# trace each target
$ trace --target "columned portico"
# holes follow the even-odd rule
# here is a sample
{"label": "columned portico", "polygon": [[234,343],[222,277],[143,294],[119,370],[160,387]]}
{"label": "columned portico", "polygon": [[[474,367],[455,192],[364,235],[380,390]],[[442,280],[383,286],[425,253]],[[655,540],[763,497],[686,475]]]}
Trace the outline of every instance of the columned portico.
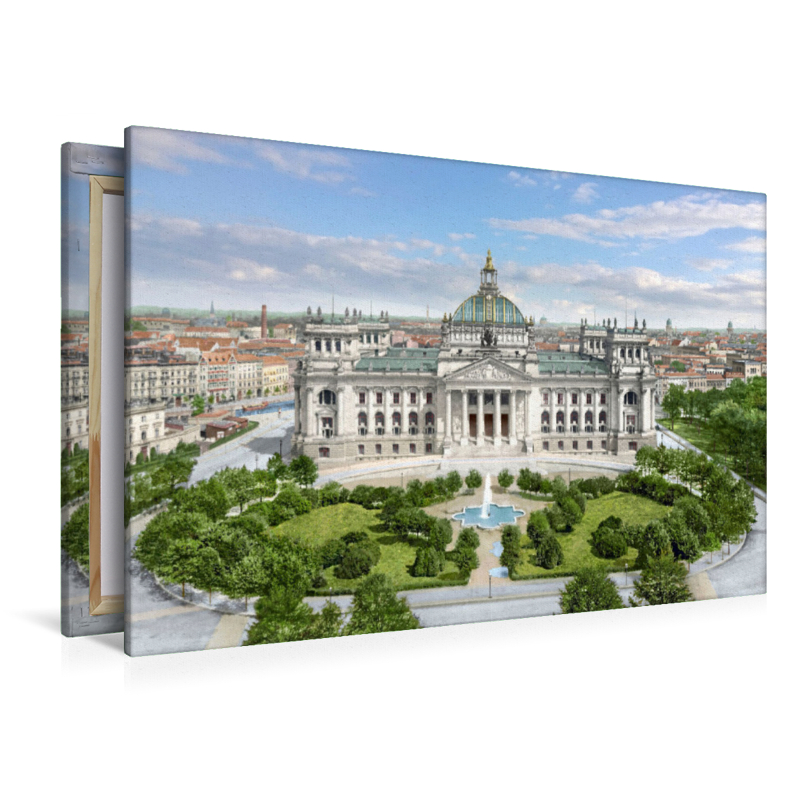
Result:
{"label": "columned portico", "polygon": [[482,390],[477,392],[477,433],[476,444],[481,445],[484,443],[484,395]]}
{"label": "columned portico", "polygon": [[469,424],[469,413],[468,408],[469,394],[469,390],[461,389],[461,408],[462,416],[461,443],[462,447],[468,444],[470,435]]}

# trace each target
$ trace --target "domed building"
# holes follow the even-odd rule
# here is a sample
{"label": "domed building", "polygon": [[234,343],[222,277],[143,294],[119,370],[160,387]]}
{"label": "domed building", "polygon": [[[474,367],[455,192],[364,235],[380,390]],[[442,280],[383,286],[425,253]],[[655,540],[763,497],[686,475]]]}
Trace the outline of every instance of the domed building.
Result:
{"label": "domed building", "polygon": [[442,318],[439,348],[391,348],[388,313],[368,322],[358,314],[325,320],[320,312],[307,317],[305,326],[306,354],[297,367],[293,453],[344,461],[447,455],[570,453],[574,454],[630,452],[645,444],[655,444],[654,395],[656,383],[645,323],[621,330],[610,318],[598,327],[581,320],[579,352],[537,352],[535,322],[499,291],[497,272],[490,251],[480,275],[479,290]]}

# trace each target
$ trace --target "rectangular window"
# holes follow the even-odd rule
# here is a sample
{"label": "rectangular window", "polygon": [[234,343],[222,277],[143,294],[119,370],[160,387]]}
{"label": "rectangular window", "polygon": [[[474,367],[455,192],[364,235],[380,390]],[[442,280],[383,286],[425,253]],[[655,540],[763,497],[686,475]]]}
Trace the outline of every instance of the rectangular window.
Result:
{"label": "rectangular window", "polygon": [[544,443],[543,441],[543,450],[545,451],[549,451],[549,441],[545,441]]}
{"label": "rectangular window", "polygon": [[383,393],[381,392],[376,392],[376,403],[380,405],[381,404],[383,403]]}
{"label": "rectangular window", "polygon": [[636,451],[637,449],[637,442],[633,441],[632,441],[628,443],[629,445],[629,450],[632,451]]}
{"label": "rectangular window", "polygon": [[433,451],[433,444],[431,443],[426,443],[426,453],[432,453]]}
{"label": "rectangular window", "polygon": [[603,449],[607,449],[607,440],[602,440],[601,443],[601,448]]}
{"label": "rectangular window", "polygon": [[606,395],[605,393],[601,393],[600,396],[600,403],[601,405],[605,405],[606,403]]}
{"label": "rectangular window", "polygon": [[557,397],[557,401],[558,405],[563,405],[564,403],[564,397],[563,393],[558,393]]}
{"label": "rectangular window", "polygon": [[392,397],[393,397],[392,402],[395,406],[400,404],[400,393],[398,392],[394,392]]}
{"label": "rectangular window", "polygon": [[587,393],[586,396],[586,404],[591,404],[592,402],[592,395],[589,393]]}
{"label": "rectangular window", "polygon": [[431,405],[429,404],[433,404],[433,393],[431,392],[427,392],[426,395],[426,404]]}
{"label": "rectangular window", "polygon": [[578,450],[578,441],[573,441],[572,444],[572,449],[574,450]]}
{"label": "rectangular window", "polygon": [[358,454],[362,456],[365,454],[365,447],[363,444],[359,445],[358,446]]}
{"label": "rectangular window", "polygon": [[586,443],[587,450],[593,450],[593,443],[591,440]]}
{"label": "rectangular window", "polygon": [[416,443],[411,443],[409,446],[409,452],[412,454],[416,454]]}
{"label": "rectangular window", "polygon": [[563,451],[564,449],[564,442],[562,441],[558,441],[558,450]]}
{"label": "rectangular window", "polygon": [[320,447],[319,450],[319,457],[322,458],[329,458],[330,456],[330,449],[327,447]]}
{"label": "rectangular window", "polygon": [[576,393],[572,393],[572,397],[571,400],[573,405],[578,404],[578,394]]}
{"label": "rectangular window", "polygon": [[411,392],[410,395],[410,403],[414,406],[417,402],[417,396],[416,392]]}
{"label": "rectangular window", "polygon": [[381,455],[382,453],[382,445],[380,444],[376,444],[375,447],[375,451],[377,455]]}
{"label": "rectangular window", "polygon": [[366,404],[366,393],[364,392],[359,392],[359,404],[362,405]]}
{"label": "rectangular window", "polygon": [[399,444],[393,444],[392,446],[392,450],[393,454],[399,454]]}
{"label": "rectangular window", "polygon": [[545,404],[549,404],[549,393],[545,392],[542,396],[542,403]]}

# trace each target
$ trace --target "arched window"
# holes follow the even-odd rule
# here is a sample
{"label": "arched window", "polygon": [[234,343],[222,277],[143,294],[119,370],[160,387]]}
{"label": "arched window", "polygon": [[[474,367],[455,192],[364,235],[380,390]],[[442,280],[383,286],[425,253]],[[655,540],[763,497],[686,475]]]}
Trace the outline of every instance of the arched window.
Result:
{"label": "arched window", "polygon": [[628,348],[628,358],[631,359],[633,358],[633,350],[632,348]]}
{"label": "arched window", "polygon": [[358,414],[358,425],[359,431],[362,435],[366,435],[367,425],[367,413],[363,411]]}
{"label": "arched window", "polygon": [[636,348],[635,355],[636,353],[636,358],[639,359],[641,358],[641,352],[640,348]]}
{"label": "arched window", "polygon": [[564,424],[564,412],[562,411],[558,411],[556,415],[556,422],[559,426]]}
{"label": "arched window", "polygon": [[418,424],[418,416],[417,412],[413,411],[409,413],[409,425],[415,428]]}
{"label": "arched window", "polygon": [[570,415],[570,430],[574,433],[578,432],[579,416],[577,411],[573,411]]}
{"label": "arched window", "polygon": [[316,352],[321,352],[322,349],[322,345],[321,340],[317,339],[316,341],[315,339],[315,348]]}
{"label": "arched window", "polygon": [[550,415],[548,411],[544,411],[541,416],[541,421],[542,425],[549,425],[550,421]]}
{"label": "arched window", "polygon": [[426,427],[434,426],[435,422],[435,417],[434,413],[429,411],[425,415],[425,423]]}
{"label": "arched window", "polygon": [[380,429],[381,433],[385,423],[385,418],[383,412],[377,412],[375,415],[375,423],[376,429]]}
{"label": "arched window", "polygon": [[336,395],[333,391],[329,390],[321,390],[318,395],[318,403],[321,405],[332,405],[336,404]]}
{"label": "arched window", "polygon": [[585,414],[585,423],[591,424],[593,421],[593,415],[592,411],[587,411]]}
{"label": "arched window", "polygon": [[400,412],[396,411],[392,414],[392,422],[393,426],[395,425],[399,426],[401,423],[401,416]]}
{"label": "arched window", "polygon": [[630,391],[625,394],[624,399],[624,405],[638,405],[638,396],[634,391]]}

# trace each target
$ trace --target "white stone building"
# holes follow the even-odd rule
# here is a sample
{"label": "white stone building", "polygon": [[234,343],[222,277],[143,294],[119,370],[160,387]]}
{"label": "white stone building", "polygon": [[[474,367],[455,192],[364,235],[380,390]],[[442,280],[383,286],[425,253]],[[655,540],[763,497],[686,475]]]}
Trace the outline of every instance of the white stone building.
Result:
{"label": "white stone building", "polygon": [[624,330],[609,320],[599,327],[581,322],[578,353],[537,352],[533,318],[526,319],[515,305],[501,294],[490,253],[481,274],[480,289],[442,320],[440,348],[391,348],[388,314],[368,323],[348,316],[327,320],[320,314],[307,318],[305,329],[306,355],[298,364],[295,380],[296,416],[293,453],[345,461],[376,458],[404,458],[437,454],[465,455],[557,452],[598,453],[628,453],[643,445],[655,445],[654,394],[656,381],[645,324]]}

